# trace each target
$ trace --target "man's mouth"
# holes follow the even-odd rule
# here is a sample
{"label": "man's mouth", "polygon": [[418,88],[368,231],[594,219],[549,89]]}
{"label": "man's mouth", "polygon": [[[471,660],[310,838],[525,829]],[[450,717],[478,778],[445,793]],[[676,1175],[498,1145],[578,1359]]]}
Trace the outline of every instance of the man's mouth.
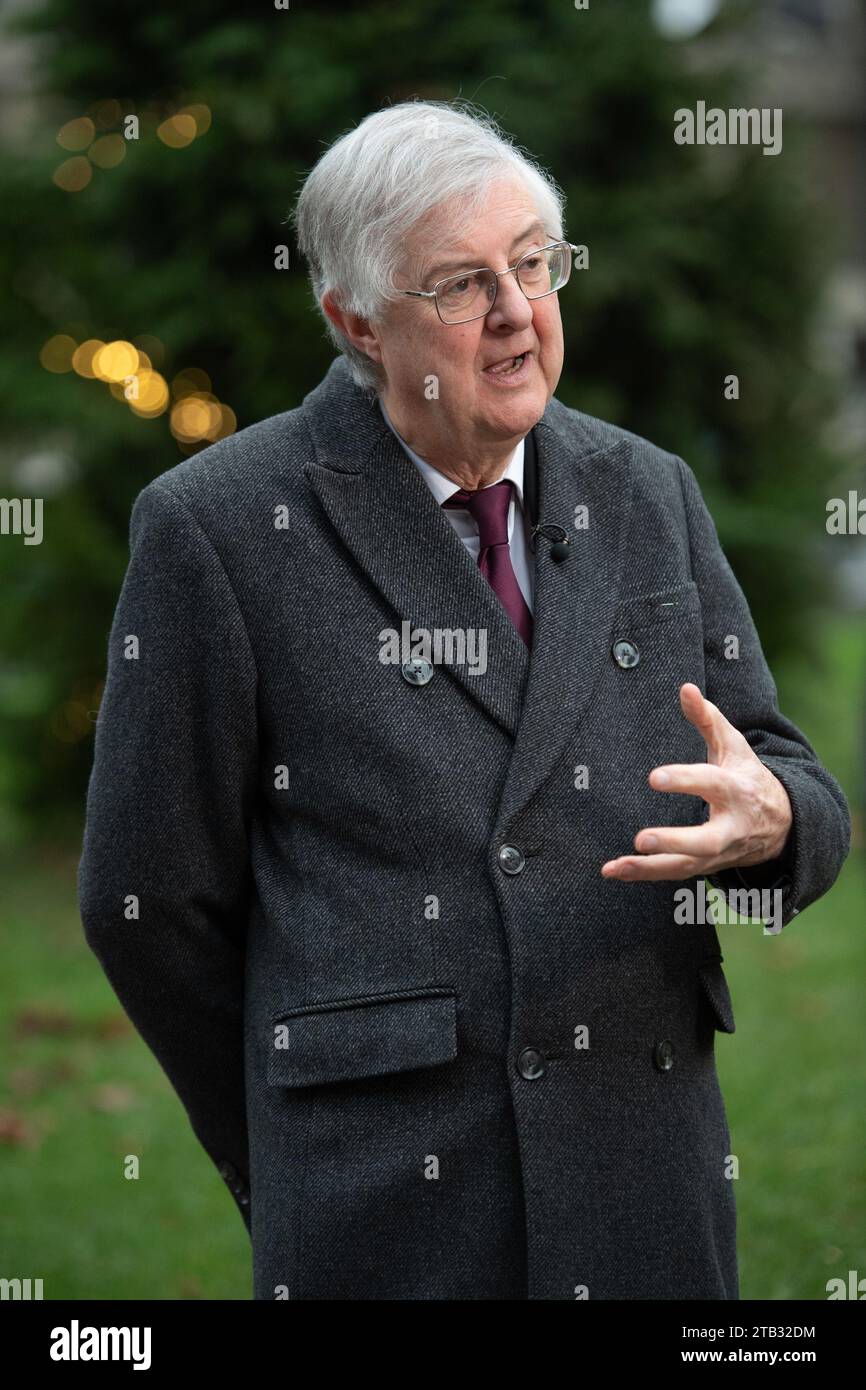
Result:
{"label": "man's mouth", "polygon": [[528,354],[524,353],[516,357],[505,359],[498,363],[484,369],[488,374],[506,375],[518,371],[521,367]]}

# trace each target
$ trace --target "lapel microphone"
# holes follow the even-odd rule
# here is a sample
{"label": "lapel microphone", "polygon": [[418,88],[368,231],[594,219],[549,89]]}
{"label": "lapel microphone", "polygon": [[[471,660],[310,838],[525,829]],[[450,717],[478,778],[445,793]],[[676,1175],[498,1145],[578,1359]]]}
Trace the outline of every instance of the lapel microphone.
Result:
{"label": "lapel microphone", "polygon": [[[537,514],[538,480],[537,476],[538,468],[537,448],[534,428],[524,438],[524,493],[530,520],[534,522]],[[530,551],[535,552],[535,538],[539,533],[552,542],[550,552],[552,561],[558,564],[566,560],[570,552],[570,544],[567,531],[561,525],[538,523],[532,525],[529,537]]]}
{"label": "lapel microphone", "polygon": [[552,542],[550,552],[552,560],[556,563],[561,563],[567,558],[570,552],[570,543],[566,529],[556,524],[539,523],[531,528],[529,546],[534,552],[535,548],[534,537],[539,533]]}

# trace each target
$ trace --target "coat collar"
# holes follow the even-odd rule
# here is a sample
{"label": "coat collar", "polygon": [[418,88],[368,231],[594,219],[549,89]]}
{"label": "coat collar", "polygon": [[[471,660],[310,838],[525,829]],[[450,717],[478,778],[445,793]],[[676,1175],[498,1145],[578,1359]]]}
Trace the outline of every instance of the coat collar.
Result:
{"label": "coat collar", "polygon": [[[629,436],[619,434],[611,445],[600,449],[581,422],[584,417],[552,398],[534,429],[538,521],[565,527],[571,542],[568,559],[553,563],[548,540],[535,538],[534,640],[530,655],[496,597],[385,420],[374,397],[353,382],[344,359],[337,358],[320,384],[303,400],[303,414],[313,439],[315,459],[304,466],[305,475],[344,544],[393,608],[397,630],[404,619],[421,629],[487,629],[487,670],[474,676],[469,666],[451,665],[447,668],[476,702],[516,740],[499,811],[504,818],[518,812],[552,771],[568,739],[574,735],[610,653],[611,632],[620,585],[631,500]],[[586,508],[587,526],[575,529],[575,508]],[[371,633],[371,652],[378,637]]]}
{"label": "coat collar", "polygon": [[[447,477],[436,468],[417,454],[405,440],[398,436],[404,450],[422,473],[431,492],[440,505],[460,489],[460,484]],[[501,475],[499,481],[510,479],[514,485],[514,492],[520,508],[523,509],[525,504],[525,439],[521,439],[513,451],[504,471]],[[385,410],[384,406],[380,400],[380,408],[390,428],[397,433]]]}

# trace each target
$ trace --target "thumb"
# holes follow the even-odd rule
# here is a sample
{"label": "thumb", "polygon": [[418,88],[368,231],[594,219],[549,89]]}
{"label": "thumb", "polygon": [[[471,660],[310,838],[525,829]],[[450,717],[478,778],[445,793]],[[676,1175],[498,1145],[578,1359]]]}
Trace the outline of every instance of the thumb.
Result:
{"label": "thumb", "polygon": [[716,763],[720,761],[725,749],[727,738],[727,730],[732,728],[718,707],[704,697],[698,686],[693,683],[686,683],[680,687],[680,701],[682,712],[689,721],[700,733],[704,739],[708,749],[709,761]]}

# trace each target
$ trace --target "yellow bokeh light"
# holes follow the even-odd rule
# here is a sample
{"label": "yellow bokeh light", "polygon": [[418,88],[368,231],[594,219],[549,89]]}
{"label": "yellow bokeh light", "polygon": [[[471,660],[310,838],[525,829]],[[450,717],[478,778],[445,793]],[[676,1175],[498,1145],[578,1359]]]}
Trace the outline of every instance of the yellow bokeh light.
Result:
{"label": "yellow bokeh light", "polygon": [[214,440],[222,438],[234,433],[237,427],[237,418],[235,413],[231,408],[223,403],[220,408],[220,424],[218,430],[213,436]]}
{"label": "yellow bokeh light", "polygon": [[91,365],[93,375],[106,382],[120,382],[138,371],[141,364],[138,351],[131,343],[124,340],[116,340],[104,345],[93,357]]}
{"label": "yellow bokeh light", "polygon": [[207,105],[200,103],[186,105],[179,114],[188,115],[194,120],[197,135],[202,135],[209,130],[212,122],[212,117],[210,109]]}
{"label": "yellow bokeh light", "polygon": [[70,151],[78,151],[86,149],[93,139],[95,134],[95,127],[93,121],[87,117],[80,117],[69,121],[60,128],[56,138],[61,147]]}
{"label": "yellow bokeh light", "polygon": [[194,140],[197,133],[197,125],[195,119],[190,115],[179,112],[161,123],[157,129],[157,136],[166,145],[171,148],[182,148],[188,145]]}
{"label": "yellow bokeh light", "polygon": [[[140,390],[142,378],[146,372],[152,373],[152,364],[147,355],[139,350],[139,362],[136,371],[120,381],[112,381],[108,383],[110,392],[117,399],[132,404],[135,399],[134,393],[136,389]],[[131,386],[130,377],[138,377],[137,386]]]}
{"label": "yellow bokeh light", "polygon": [[105,346],[103,340],[94,339],[88,339],[76,348],[72,357],[72,367],[81,376],[88,378],[96,378],[92,367],[93,359],[98,351]]}
{"label": "yellow bokeh light", "polygon": [[169,400],[168,384],[160,373],[148,370],[143,370],[136,373],[138,396],[128,398],[127,403],[132,411],[142,418],[154,418],[164,413],[168,406]]}
{"label": "yellow bokeh light", "polygon": [[126,155],[126,142],[120,134],[114,133],[99,137],[93,144],[88,152],[89,159],[97,166],[101,168],[110,168],[115,167],[122,162]]}
{"label": "yellow bokeh light", "polygon": [[193,442],[211,437],[219,427],[221,420],[221,412],[219,404],[216,400],[196,395],[187,395],[172,407],[170,426],[173,434],[183,442]]}
{"label": "yellow bokeh light", "polygon": [[88,159],[84,156],[78,155],[66,161],[56,169],[52,177],[55,184],[64,191],[71,192],[79,191],[88,185],[92,177],[92,167]]}
{"label": "yellow bokeh light", "polygon": [[65,373],[73,370],[73,356],[77,345],[75,339],[65,334],[58,334],[47,340],[40,351],[39,358],[41,365],[46,369],[54,373]]}

